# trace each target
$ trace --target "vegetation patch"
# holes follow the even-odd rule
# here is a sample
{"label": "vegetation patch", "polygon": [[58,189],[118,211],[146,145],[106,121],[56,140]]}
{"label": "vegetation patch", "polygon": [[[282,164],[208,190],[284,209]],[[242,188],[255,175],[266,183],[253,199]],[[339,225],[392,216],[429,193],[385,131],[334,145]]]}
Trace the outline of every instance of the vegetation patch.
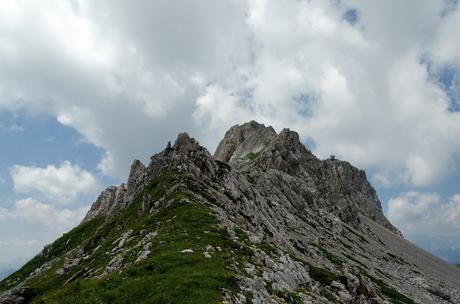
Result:
{"label": "vegetation patch", "polygon": [[258,153],[251,152],[247,154],[246,157],[248,159],[251,161],[255,159],[256,159],[259,154],[260,153]]}
{"label": "vegetation patch", "polygon": [[260,243],[256,245],[257,248],[263,251],[267,254],[269,255],[273,255],[277,253],[277,249],[274,247],[269,243],[265,241],[261,241]]}
{"label": "vegetation patch", "polygon": [[273,295],[274,294],[280,298],[284,299],[288,304],[302,304],[304,303],[301,297],[295,293],[291,292],[283,291],[274,291]]}
{"label": "vegetation patch", "polygon": [[343,263],[342,259],[335,255],[331,253],[323,247],[318,245],[315,246],[320,250],[322,254],[334,264],[340,267],[341,267]]}
{"label": "vegetation patch", "polygon": [[289,292],[284,290],[282,291],[273,289],[271,283],[267,283],[267,290],[269,294],[277,296],[279,298],[283,299],[286,303],[291,304],[302,304],[304,303],[301,297],[297,294],[293,292]]}
{"label": "vegetation patch", "polygon": [[248,181],[253,185],[256,185],[257,181],[257,178],[253,176],[248,172],[243,172],[243,173]]}
{"label": "vegetation patch", "polygon": [[331,293],[329,291],[325,289],[321,289],[320,292],[321,296],[322,296],[328,300],[333,303],[337,303],[337,298]]}
{"label": "vegetation patch", "polygon": [[[13,286],[15,282],[22,280],[44,263],[59,257],[52,268],[28,282],[31,292],[34,296],[29,303],[214,303],[220,303],[223,297],[222,289],[237,293],[239,289],[235,277],[235,264],[243,264],[250,256],[248,248],[233,241],[225,229],[219,227],[217,219],[210,209],[188,192],[180,191],[168,194],[178,175],[171,172],[154,179],[145,189],[155,200],[164,197],[163,203],[155,213],[140,214],[141,200],[139,195],[129,207],[119,212],[113,219],[97,219],[81,225],[59,239],[0,285],[3,290]],[[85,254],[92,253],[88,260],[83,260],[77,268],[60,276],[54,273],[63,265],[65,254],[78,247],[84,248]],[[125,268],[102,277],[85,279],[91,270],[100,275],[113,257],[122,253]],[[137,246],[147,233],[154,231],[158,234],[151,241],[150,254],[144,261],[134,263],[143,245]],[[133,231],[122,249],[115,249],[120,239],[128,231]],[[74,275],[76,280],[65,284]]]}
{"label": "vegetation patch", "polygon": [[321,285],[326,286],[330,285],[333,281],[337,281],[340,282],[345,285],[347,284],[347,280],[345,276],[335,274],[327,269],[319,267],[317,267],[311,264],[304,260],[294,256],[290,256],[294,259],[303,265],[308,267],[308,270],[311,278],[316,281],[320,283]]}
{"label": "vegetation patch", "polygon": [[387,297],[391,302],[393,304],[417,304],[413,300],[402,294],[395,289],[386,284],[385,282],[372,276],[365,271],[364,269],[360,269],[362,273],[372,281],[378,288],[383,296]]}
{"label": "vegetation patch", "polygon": [[246,232],[242,229],[238,227],[237,226],[234,230],[235,236],[242,242],[246,244],[249,244],[250,242],[249,238]]}
{"label": "vegetation patch", "polygon": [[343,278],[328,270],[324,268],[317,267],[312,265],[308,265],[309,271],[311,278],[323,285],[329,285],[334,281],[344,281],[342,280],[347,278]]}
{"label": "vegetation patch", "polygon": [[360,261],[353,257],[353,256],[346,254],[343,255],[346,257],[350,260],[354,262],[363,267],[368,267]]}

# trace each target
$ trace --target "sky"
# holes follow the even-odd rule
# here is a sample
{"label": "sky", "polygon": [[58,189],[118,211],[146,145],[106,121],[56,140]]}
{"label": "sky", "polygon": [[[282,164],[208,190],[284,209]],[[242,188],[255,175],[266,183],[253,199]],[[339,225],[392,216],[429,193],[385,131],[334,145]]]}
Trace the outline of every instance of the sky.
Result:
{"label": "sky", "polygon": [[212,152],[229,127],[253,119],[279,130],[286,127],[298,132],[302,141],[321,159],[332,154],[366,171],[380,198],[386,215],[408,238],[452,262],[460,262],[460,41],[457,37],[460,26],[460,6],[455,0],[366,1],[362,0],[186,0],[129,0],[16,0],[3,3],[0,15],[0,267],[16,267],[35,254],[45,245],[79,223],[103,187],[125,181],[133,158],[147,162],[152,154],[160,151],[182,131],[187,131]]}

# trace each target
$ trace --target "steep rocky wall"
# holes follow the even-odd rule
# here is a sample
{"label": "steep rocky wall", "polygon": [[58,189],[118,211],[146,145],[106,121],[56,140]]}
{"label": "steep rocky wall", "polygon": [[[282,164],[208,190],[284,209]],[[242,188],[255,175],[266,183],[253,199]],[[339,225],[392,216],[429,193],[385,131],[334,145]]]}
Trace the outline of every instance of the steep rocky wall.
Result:
{"label": "steep rocky wall", "polygon": [[317,208],[324,208],[334,213],[342,219],[357,226],[359,219],[358,212],[368,217],[399,235],[401,234],[386,218],[383,213],[382,208],[375,191],[368,181],[365,172],[354,167],[347,162],[334,159],[320,160],[300,142],[298,133],[285,129],[277,135],[271,126],[270,128],[252,121],[246,124],[233,126],[219,144],[214,154],[215,160],[227,161],[233,166],[249,174],[255,178],[261,177],[266,184],[291,187],[285,191],[290,194],[289,198],[295,205],[304,206],[313,205]]}

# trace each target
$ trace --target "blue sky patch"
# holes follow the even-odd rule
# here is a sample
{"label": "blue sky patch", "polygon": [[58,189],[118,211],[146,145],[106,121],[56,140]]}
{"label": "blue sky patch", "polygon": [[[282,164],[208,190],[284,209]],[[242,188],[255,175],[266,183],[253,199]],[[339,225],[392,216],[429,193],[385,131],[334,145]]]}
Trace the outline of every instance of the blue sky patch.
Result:
{"label": "blue sky patch", "polygon": [[450,13],[456,10],[458,6],[458,0],[445,0],[445,5],[442,11],[441,12],[441,16],[444,17]]}
{"label": "blue sky patch", "polygon": [[448,110],[451,112],[460,112],[460,68],[450,65],[441,65],[437,64],[432,60],[431,55],[426,53],[427,54],[423,54],[420,62],[425,65],[430,79],[433,83],[437,84],[445,93],[449,99]]}
{"label": "blue sky patch", "polygon": [[104,152],[100,149],[87,142],[73,129],[59,123],[56,118],[48,115],[32,115],[25,113],[18,113],[4,112],[0,114],[0,145],[2,148],[2,155],[0,159],[0,168],[4,168],[12,164],[44,166],[50,164],[55,164],[68,160],[79,165],[88,170],[96,167],[102,157]]}
{"label": "blue sky patch", "polygon": [[347,21],[349,24],[354,25],[358,22],[359,18],[359,17],[358,13],[356,9],[349,9],[345,11],[343,15],[343,19]]}
{"label": "blue sky patch", "polygon": [[314,107],[318,100],[318,97],[313,94],[303,93],[293,96],[293,100],[298,108],[298,113],[303,116],[307,118],[312,116]]}
{"label": "blue sky patch", "polygon": [[460,70],[454,68],[448,67],[444,67],[446,68],[441,69],[437,75],[439,82],[443,89],[446,93],[449,98],[449,111],[454,112],[460,112]]}
{"label": "blue sky patch", "polygon": [[13,200],[17,198],[12,190],[13,186],[9,174],[11,168],[15,165],[45,167],[48,165],[59,165],[66,161],[73,163],[101,178],[104,184],[114,182],[94,171],[104,154],[104,151],[85,141],[78,132],[71,128],[60,124],[54,117],[47,115],[31,115],[24,112],[19,113],[3,112],[0,115],[0,147],[2,147],[0,158],[0,207],[5,207],[11,204]]}

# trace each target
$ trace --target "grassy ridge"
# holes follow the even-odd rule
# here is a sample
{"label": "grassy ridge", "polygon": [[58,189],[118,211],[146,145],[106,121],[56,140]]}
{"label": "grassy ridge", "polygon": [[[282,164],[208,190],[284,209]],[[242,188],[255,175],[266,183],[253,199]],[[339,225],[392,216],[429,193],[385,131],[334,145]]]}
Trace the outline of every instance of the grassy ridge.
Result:
{"label": "grassy ridge", "polygon": [[[53,267],[27,282],[33,296],[30,303],[221,303],[223,296],[223,289],[235,292],[238,288],[235,276],[234,261],[245,259],[247,253],[231,239],[227,231],[219,227],[215,216],[204,202],[196,200],[189,192],[177,192],[167,195],[167,191],[179,177],[173,174],[169,174],[153,181],[146,189],[154,199],[164,197],[163,203],[155,214],[138,214],[141,204],[139,198],[114,218],[106,221],[98,219],[79,226],[59,239],[0,285],[3,290],[9,288],[22,280],[44,263],[54,260]],[[128,230],[133,230],[131,240],[125,245],[124,264],[129,265],[120,272],[116,272],[105,278],[91,279],[84,278],[86,274],[96,270],[95,275],[102,273],[112,257],[109,253],[118,239]],[[94,252],[89,259],[82,261],[79,266],[62,276],[55,275],[56,270],[63,266],[65,253],[80,245],[86,253]],[[143,246],[135,246],[151,230],[159,234],[153,239],[149,258],[141,262],[133,263]],[[211,259],[204,256],[208,244],[215,249],[210,251]],[[194,253],[181,253],[185,249],[192,249]],[[71,277],[76,277],[72,282],[65,284]]]}
{"label": "grassy ridge", "polygon": [[22,267],[0,283],[0,291],[6,290],[15,286],[17,282],[22,282],[30,274],[35,270],[47,262],[51,262],[56,258],[60,257],[67,252],[69,248],[74,248],[88,237],[94,234],[97,229],[101,224],[103,220],[99,219],[78,226],[62,236],[51,245],[46,246],[43,251],[32,259]]}
{"label": "grassy ridge", "polygon": [[[42,295],[36,298],[32,303],[180,303],[219,303],[222,299],[222,288],[233,290],[238,289],[232,271],[227,262],[232,260],[232,250],[237,250],[226,233],[220,230],[216,225],[214,216],[210,214],[208,209],[197,203],[182,205],[176,203],[163,211],[159,218],[171,220],[160,227],[158,236],[154,240],[152,256],[147,260],[124,269],[121,273],[112,275],[108,279],[92,280],[79,280],[55,290],[43,290]],[[223,248],[222,252],[215,251],[210,258],[205,258],[203,254],[207,245]],[[180,252],[189,248],[193,250],[191,254]]]}

